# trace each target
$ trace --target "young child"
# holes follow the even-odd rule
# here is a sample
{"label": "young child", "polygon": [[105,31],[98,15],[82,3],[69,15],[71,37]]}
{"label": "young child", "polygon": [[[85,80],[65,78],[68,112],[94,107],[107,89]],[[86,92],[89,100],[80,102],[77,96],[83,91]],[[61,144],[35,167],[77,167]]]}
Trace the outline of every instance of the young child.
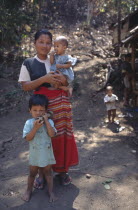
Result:
{"label": "young child", "polygon": [[50,197],[49,201],[52,202],[56,199],[53,192],[53,183],[52,170],[51,165],[56,163],[55,162],[51,141],[51,137],[55,136],[56,132],[53,121],[50,118],[49,120],[47,115],[48,99],[43,95],[41,95],[37,94],[39,95],[34,95],[30,98],[29,103],[29,110],[32,116],[32,119],[27,120],[24,127],[23,132],[23,138],[25,138],[29,143],[29,164],[30,172],[28,178],[28,185],[24,195],[22,198],[25,201],[29,201],[31,197],[35,176],[37,175],[39,169],[43,170],[43,173],[45,177],[47,182],[48,188],[49,197]]}
{"label": "young child", "polygon": [[108,114],[108,118],[109,122],[114,122],[114,120],[116,116],[116,101],[118,101],[118,97],[114,94],[113,93],[113,88],[111,86],[107,86],[106,91],[106,96],[104,98],[104,102],[106,105],[107,110]]}
{"label": "young child", "polygon": [[72,84],[71,84],[74,79],[74,73],[72,69],[72,65],[73,67],[76,63],[77,59],[72,57],[72,56],[65,54],[68,46],[68,42],[65,36],[60,36],[56,38],[54,42],[54,50],[50,55],[51,71],[55,71],[53,72],[58,73],[57,69],[58,70],[64,75],[68,78],[67,79],[69,85],[67,87],[62,85],[63,84],[57,83],[52,85],[56,88],[62,89],[69,92],[69,96],[72,96],[72,92],[73,88],[72,89]]}

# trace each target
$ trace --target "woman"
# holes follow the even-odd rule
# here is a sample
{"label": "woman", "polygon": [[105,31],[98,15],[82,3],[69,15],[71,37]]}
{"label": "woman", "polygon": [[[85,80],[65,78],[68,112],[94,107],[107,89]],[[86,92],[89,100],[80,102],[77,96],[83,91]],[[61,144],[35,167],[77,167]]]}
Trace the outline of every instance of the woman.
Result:
{"label": "woman", "polygon": [[[72,117],[71,106],[69,99],[66,92],[62,90],[53,90],[49,88],[52,83],[59,82],[63,85],[67,85],[67,81],[65,77],[59,72],[56,74],[49,73],[50,71],[50,62],[47,56],[50,51],[52,44],[52,35],[49,31],[45,30],[39,30],[35,35],[35,43],[34,43],[36,50],[37,54],[35,57],[26,59],[22,65],[19,78],[19,81],[22,85],[23,90],[26,91],[34,90],[34,94],[41,94],[46,95],[49,99],[49,105],[48,109],[54,113],[53,119],[57,130],[57,136],[52,138],[53,149],[56,161],[56,163],[53,167],[54,171],[59,173],[60,177],[64,186],[71,183],[71,179],[68,173],[69,167],[78,164],[78,153],[73,133]],[[43,187],[41,181],[41,176],[36,181],[36,188]]]}

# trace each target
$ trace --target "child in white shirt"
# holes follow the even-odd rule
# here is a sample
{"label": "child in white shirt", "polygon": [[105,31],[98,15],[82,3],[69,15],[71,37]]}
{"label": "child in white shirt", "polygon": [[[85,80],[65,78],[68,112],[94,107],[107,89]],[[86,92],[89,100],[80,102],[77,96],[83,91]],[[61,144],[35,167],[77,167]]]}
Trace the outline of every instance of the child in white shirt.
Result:
{"label": "child in white shirt", "polygon": [[113,93],[113,88],[111,86],[107,86],[106,91],[106,96],[104,98],[104,103],[106,104],[106,108],[108,113],[108,118],[109,122],[114,122],[114,120],[116,116],[116,101],[118,101],[118,97],[114,94]]}

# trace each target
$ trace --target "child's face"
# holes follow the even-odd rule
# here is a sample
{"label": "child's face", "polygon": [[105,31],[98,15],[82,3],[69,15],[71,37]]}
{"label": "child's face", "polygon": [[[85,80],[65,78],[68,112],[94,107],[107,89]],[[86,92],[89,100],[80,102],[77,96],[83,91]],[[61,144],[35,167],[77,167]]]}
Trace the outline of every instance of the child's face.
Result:
{"label": "child's face", "polygon": [[112,95],[113,91],[111,90],[107,90],[107,95],[110,96]]}
{"label": "child's face", "polygon": [[31,109],[30,108],[30,112],[33,118],[36,118],[42,116],[46,113],[46,109],[45,106],[37,105],[33,105]]}
{"label": "child's face", "polygon": [[56,54],[59,55],[60,55],[64,54],[67,47],[64,45],[59,41],[55,41],[54,44],[54,49]]}

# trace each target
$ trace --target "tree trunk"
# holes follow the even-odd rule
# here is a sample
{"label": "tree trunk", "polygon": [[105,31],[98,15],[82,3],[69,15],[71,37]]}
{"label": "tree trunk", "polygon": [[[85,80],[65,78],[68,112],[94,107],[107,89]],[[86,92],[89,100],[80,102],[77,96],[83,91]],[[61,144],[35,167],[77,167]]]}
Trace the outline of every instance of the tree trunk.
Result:
{"label": "tree trunk", "polygon": [[121,0],[118,0],[117,2],[118,16],[118,57],[120,53],[121,41]]}
{"label": "tree trunk", "polygon": [[40,30],[42,22],[41,18],[42,19],[41,13],[42,7],[42,1],[44,0],[39,0],[38,6],[39,4],[38,15],[38,19],[37,26],[37,30]]}
{"label": "tree trunk", "polygon": [[93,1],[92,0],[88,0],[87,14],[87,25],[90,26],[91,20],[93,13]]}

